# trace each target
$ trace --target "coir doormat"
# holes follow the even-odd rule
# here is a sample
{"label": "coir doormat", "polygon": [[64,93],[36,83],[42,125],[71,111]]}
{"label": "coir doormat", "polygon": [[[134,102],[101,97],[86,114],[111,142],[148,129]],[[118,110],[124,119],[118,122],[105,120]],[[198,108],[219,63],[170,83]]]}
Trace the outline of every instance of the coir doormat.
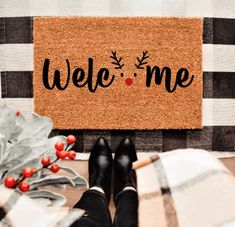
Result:
{"label": "coir doormat", "polygon": [[202,20],[193,18],[165,18],[143,17],[35,17],[34,22],[34,91],[35,111],[40,114],[50,116],[54,121],[54,127],[60,129],[170,129],[202,128]]}

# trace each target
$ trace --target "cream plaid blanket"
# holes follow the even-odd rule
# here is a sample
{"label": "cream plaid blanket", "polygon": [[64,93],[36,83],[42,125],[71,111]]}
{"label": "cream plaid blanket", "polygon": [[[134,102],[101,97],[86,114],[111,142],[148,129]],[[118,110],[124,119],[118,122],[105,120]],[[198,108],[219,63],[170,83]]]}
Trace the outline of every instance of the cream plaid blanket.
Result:
{"label": "cream plaid blanket", "polygon": [[139,198],[139,227],[174,227],[178,226],[183,227],[207,227],[216,226],[225,227],[235,226],[235,178],[223,164],[209,153],[203,150],[187,149],[164,153],[159,155],[157,160],[152,163],[141,168],[137,169],[138,188]]}
{"label": "cream plaid blanket", "polygon": [[63,227],[70,226],[73,222],[81,217],[84,213],[84,211],[79,209],[71,209],[64,207],[45,207],[38,204],[27,196],[19,194],[13,190],[11,190],[1,187],[0,190],[0,227],[45,227]]}

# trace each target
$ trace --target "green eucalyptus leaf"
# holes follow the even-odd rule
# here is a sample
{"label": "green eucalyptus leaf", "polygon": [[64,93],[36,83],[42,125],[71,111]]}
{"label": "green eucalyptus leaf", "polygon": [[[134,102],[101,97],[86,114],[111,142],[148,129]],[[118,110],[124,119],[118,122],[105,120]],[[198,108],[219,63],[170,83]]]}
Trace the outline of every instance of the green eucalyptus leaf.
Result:
{"label": "green eucalyptus leaf", "polygon": [[53,188],[58,189],[64,191],[66,189],[66,185],[58,184],[51,184],[53,185],[44,186],[45,189],[51,190]]}
{"label": "green eucalyptus leaf", "polygon": [[25,125],[22,132],[18,138],[18,140],[22,140],[26,138],[33,137],[45,137],[47,138],[50,133],[52,129],[52,121],[50,118],[44,117],[39,117],[41,118],[33,119],[32,120],[32,121]]}
{"label": "green eucalyptus leaf", "polygon": [[32,151],[32,155],[33,155],[37,154],[38,156],[39,157],[44,154],[46,153],[47,147],[47,140],[49,139],[45,138],[42,138],[32,137],[30,138],[26,138],[21,140],[17,142],[18,145],[22,145],[30,147],[31,151]]}
{"label": "green eucalyptus leaf", "polygon": [[86,188],[88,187],[88,183],[86,179],[78,174],[77,171],[76,171],[69,167],[63,166],[62,166],[59,168],[65,171],[71,175],[73,175],[69,178],[72,179],[75,184],[76,189],[77,187],[80,188],[86,187]]}
{"label": "green eucalyptus leaf", "polygon": [[6,158],[6,156],[7,142],[5,138],[1,133],[0,135],[0,167],[1,169],[1,164],[3,163]]}
{"label": "green eucalyptus leaf", "polygon": [[20,126],[20,127],[24,128],[24,127],[27,123],[26,119],[25,118],[21,113],[20,115],[16,117],[16,125]]}
{"label": "green eucalyptus leaf", "polygon": [[10,170],[21,163],[28,158],[31,154],[31,149],[28,147],[23,146],[19,145],[15,146],[13,146],[7,151],[6,152],[6,157],[3,163],[1,163],[0,168],[0,176],[2,176],[2,173],[6,171],[7,169],[8,171]]}
{"label": "green eucalyptus leaf", "polygon": [[41,117],[40,115],[36,113],[32,113],[32,119],[37,119]]}
{"label": "green eucalyptus leaf", "polygon": [[9,140],[12,142],[10,143],[16,143],[18,138],[21,133],[22,133],[23,129],[27,123],[23,115],[21,113],[20,115],[16,117],[16,122],[15,129],[12,130],[12,133]]}
{"label": "green eucalyptus leaf", "polygon": [[48,190],[44,190],[40,189],[41,190],[35,190],[27,192],[26,195],[35,200],[42,203],[42,200],[45,205],[45,200],[47,200],[47,203],[50,202],[50,205],[53,206],[63,206],[67,201],[66,197],[62,195]]}
{"label": "green eucalyptus leaf", "polygon": [[76,185],[70,177],[57,175],[49,175],[43,178],[41,178],[32,182],[31,184],[31,188],[33,189],[38,187],[42,187],[47,185],[60,184],[65,184],[69,185],[73,187],[76,187]]}
{"label": "green eucalyptus leaf", "polygon": [[70,178],[73,182],[75,185],[74,187],[77,188],[88,188],[88,184],[85,178],[84,178],[80,176],[75,176]]}
{"label": "green eucalyptus leaf", "polygon": [[73,169],[69,167],[65,166],[60,166],[60,169],[62,169],[71,175],[77,176],[81,176],[77,173],[78,172]]}
{"label": "green eucalyptus leaf", "polygon": [[65,149],[68,151],[75,145],[73,144],[69,144],[67,148]]}
{"label": "green eucalyptus leaf", "polygon": [[11,134],[9,140],[11,143],[16,143],[19,135],[20,135],[23,130],[21,127],[16,125],[14,129],[13,129]]}
{"label": "green eucalyptus leaf", "polygon": [[11,138],[11,136],[14,131],[16,124],[16,116],[15,112],[5,105],[4,105],[0,107],[0,134],[4,135],[7,141]]}

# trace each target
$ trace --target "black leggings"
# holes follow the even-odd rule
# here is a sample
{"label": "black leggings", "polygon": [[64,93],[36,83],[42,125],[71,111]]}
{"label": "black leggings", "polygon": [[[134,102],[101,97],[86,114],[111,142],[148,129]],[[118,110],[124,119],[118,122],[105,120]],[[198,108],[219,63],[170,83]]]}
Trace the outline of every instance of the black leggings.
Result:
{"label": "black leggings", "polygon": [[137,221],[138,217],[137,212],[138,206],[138,202],[137,193],[132,190],[127,190],[120,193],[117,198],[116,203],[116,212],[113,225],[105,196],[101,193],[95,190],[89,190],[85,192],[80,200],[74,207],[84,209],[86,212],[81,219],[80,219],[73,224],[72,227],[112,227],[110,226],[119,227],[138,227]]}

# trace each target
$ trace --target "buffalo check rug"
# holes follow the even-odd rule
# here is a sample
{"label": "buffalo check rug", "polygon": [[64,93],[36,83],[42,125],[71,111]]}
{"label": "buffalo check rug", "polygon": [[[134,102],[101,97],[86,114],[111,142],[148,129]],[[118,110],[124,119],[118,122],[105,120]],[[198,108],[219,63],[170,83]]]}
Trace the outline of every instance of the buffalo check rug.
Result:
{"label": "buffalo check rug", "polygon": [[[1,76],[0,95],[0,104],[6,103],[14,109],[18,109],[29,118],[34,110],[33,77],[34,62],[33,53],[34,46],[33,37],[33,18],[43,16],[143,16],[178,17],[198,17],[203,19],[203,41],[202,52],[203,86],[202,117],[203,129],[195,130],[88,130],[53,129],[52,135],[65,134],[76,134],[77,140],[75,150],[81,152],[87,158],[89,150],[97,138],[103,135],[107,140],[114,151],[122,138],[129,137],[133,140],[140,155],[152,152],[159,152],[171,150],[177,148],[198,148],[216,152],[223,156],[232,155],[235,150],[235,50],[235,0],[229,0],[161,0],[157,1],[151,0],[122,0],[118,1],[110,0],[93,1],[89,0],[43,0],[39,1],[33,0],[0,0],[0,70]],[[74,106],[64,106],[68,110]]]}

